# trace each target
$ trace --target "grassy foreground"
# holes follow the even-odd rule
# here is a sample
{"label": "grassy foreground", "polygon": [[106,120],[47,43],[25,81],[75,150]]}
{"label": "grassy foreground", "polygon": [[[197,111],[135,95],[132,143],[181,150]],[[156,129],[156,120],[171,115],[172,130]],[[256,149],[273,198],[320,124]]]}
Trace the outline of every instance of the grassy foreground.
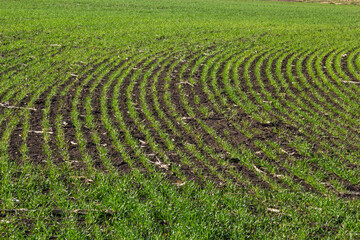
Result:
{"label": "grassy foreground", "polygon": [[132,0],[0,0],[0,238],[9,239],[339,239],[360,239],[360,146],[360,94],[360,10],[359,6],[287,2],[216,0]]}

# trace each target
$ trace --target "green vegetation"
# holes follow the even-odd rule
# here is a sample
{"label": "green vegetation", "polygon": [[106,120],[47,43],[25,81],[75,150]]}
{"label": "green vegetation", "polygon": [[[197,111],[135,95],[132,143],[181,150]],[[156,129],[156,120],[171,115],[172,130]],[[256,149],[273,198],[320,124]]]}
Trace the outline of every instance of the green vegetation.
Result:
{"label": "green vegetation", "polygon": [[357,6],[291,2],[215,0],[124,0],[0,0],[0,237],[7,239],[328,239],[360,239],[360,146],[360,43],[360,10]]}

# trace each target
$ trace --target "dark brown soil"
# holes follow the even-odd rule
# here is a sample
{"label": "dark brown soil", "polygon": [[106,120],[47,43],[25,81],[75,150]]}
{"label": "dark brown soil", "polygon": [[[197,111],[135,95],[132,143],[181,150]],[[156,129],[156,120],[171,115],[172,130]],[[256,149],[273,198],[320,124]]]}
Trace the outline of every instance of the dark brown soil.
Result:
{"label": "dark brown soil", "polygon": [[[48,88],[35,100],[30,94],[14,105],[13,113],[23,117],[23,109],[32,101],[29,120],[30,130],[24,140],[24,122],[18,122],[12,131],[8,151],[11,159],[19,164],[26,160],[46,168],[46,162],[50,161],[60,166],[69,161],[74,171],[86,171],[89,167],[104,172],[108,171],[100,154],[100,149],[105,149],[112,165],[120,174],[129,174],[134,167],[144,172],[153,170],[164,174],[168,180],[176,184],[185,180],[206,184],[209,180],[222,187],[227,182],[249,189],[256,186],[262,189],[272,189],[275,185],[295,192],[293,185],[299,185],[303,190],[322,195],[316,188],[308,183],[291,168],[299,161],[307,161],[308,172],[321,172],[323,176],[320,180],[335,194],[341,197],[354,198],[360,196],[360,186],[338,175],[335,170],[327,168],[312,159],[321,157],[340,159],[348,171],[357,171],[360,165],[349,161],[345,153],[359,152],[359,147],[356,143],[360,137],[356,126],[347,125],[343,126],[344,118],[338,114],[326,115],[317,106],[323,106],[325,110],[334,113],[332,109],[327,107],[306,85],[299,81],[298,85],[307,92],[308,100],[300,97],[302,93],[287,75],[286,67],[292,56],[290,51],[282,63],[282,73],[289,85],[287,90],[283,85],[279,88],[281,92],[273,86],[268,78],[266,70],[269,59],[281,50],[266,55],[266,52],[258,55],[249,65],[250,84],[244,77],[246,65],[251,58],[246,58],[239,68],[239,90],[244,94],[251,104],[259,106],[257,112],[251,112],[238,106],[226,90],[222,73],[225,69],[225,64],[236,55],[223,59],[213,84],[211,73],[216,65],[209,66],[208,74],[204,77],[204,65],[200,64],[198,69],[191,69],[205,52],[211,53],[204,59],[204,64],[221,52],[215,46],[190,53],[179,52],[169,56],[159,53],[139,61],[133,56],[120,61],[108,70],[114,61],[104,56],[101,61],[94,60],[83,66],[73,75],[64,81],[56,83],[58,88],[54,96],[49,97],[52,87]],[[310,55],[304,57],[301,71],[313,89],[325,99],[336,111],[347,112],[344,108],[334,100],[340,97],[333,92],[326,92],[314,83],[306,68]],[[48,142],[44,141],[43,111],[50,103]],[[306,126],[292,118],[293,110],[305,115]],[[119,80],[123,81],[119,87],[120,94],[117,106],[113,106],[114,91]],[[270,121],[266,122],[254,119],[255,114],[267,111]],[[101,104],[105,84],[113,80],[106,97],[105,108]],[[85,147],[80,149],[75,123],[79,124]],[[341,69],[355,82],[356,77],[351,74],[344,58]],[[104,125],[104,113],[108,116],[116,135],[109,133],[109,126]],[[284,112],[268,101],[268,95],[277,100],[286,111]],[[123,65],[134,61],[135,64],[126,76],[122,77],[127,68],[122,69]],[[298,57],[292,63],[291,75],[299,79],[298,73],[295,67]],[[340,191],[331,185],[331,181],[337,181],[347,191]],[[309,147],[308,151],[304,153],[295,143],[306,143]],[[249,153],[250,159],[245,160],[233,156],[235,152],[241,155]],[[28,150],[26,158],[20,154],[20,147],[25,144]],[[60,149],[59,134],[63,132],[65,149]],[[86,111],[85,102],[87,98],[91,99],[91,113]],[[335,135],[344,131],[350,134],[348,138],[340,138]],[[96,127],[87,126],[87,117],[92,117]],[[290,91],[297,97],[279,96],[282,92]],[[271,75],[276,76],[276,58],[272,64]],[[103,66],[108,72],[97,82],[100,72]],[[170,103],[176,109],[171,109],[165,99],[167,93],[171,95]],[[115,143],[122,143],[126,152],[120,152]],[[80,95],[78,105],[74,104],[75,94],[79,91]],[[44,150],[46,143],[51,150],[51,156],[47,155]],[[1,126],[1,134],[8,127],[5,120]],[[60,115],[62,123],[60,127],[56,126],[56,119]],[[257,70],[257,61],[264,56],[264,61]],[[96,132],[101,139],[99,144],[93,139]],[[171,151],[168,143],[169,138],[176,149]],[[234,85],[231,68],[228,81]],[[130,114],[130,104],[135,106],[134,115]],[[146,114],[142,107],[144,103],[151,114]],[[310,110],[301,109],[300,101],[307,106]],[[298,109],[293,109],[285,102],[292,102]],[[177,60],[182,57],[186,59],[171,67]],[[283,180],[282,176],[289,176],[290,183]],[[353,118],[357,117],[357,113],[346,113]],[[324,69],[324,74],[332,81],[329,73]],[[157,91],[157,99],[154,98],[153,87]],[[64,97],[60,94],[64,89],[68,89]],[[145,100],[140,97],[143,91],[146,95]],[[160,127],[162,134],[155,128],[156,124]],[[60,49],[50,54],[61,54]],[[140,86],[145,80],[145,91]],[[129,93],[132,82],[135,81],[134,87]],[[115,116],[116,111],[120,112],[122,117]],[[320,123],[312,120],[319,116]],[[156,110],[157,100],[161,109]],[[83,84],[84,80],[89,78],[89,83]],[[331,52],[321,61],[325,62]],[[189,82],[190,78],[194,80],[195,84]],[[85,157],[89,158],[90,162],[84,161]],[[265,165],[275,168],[275,172]],[[121,128],[121,124],[125,125],[126,129]],[[75,107],[78,115],[74,115]],[[152,65],[156,66],[149,72]],[[161,57],[166,57],[159,63]],[[170,61],[164,66],[166,60]],[[341,153],[336,149],[342,149]]]}

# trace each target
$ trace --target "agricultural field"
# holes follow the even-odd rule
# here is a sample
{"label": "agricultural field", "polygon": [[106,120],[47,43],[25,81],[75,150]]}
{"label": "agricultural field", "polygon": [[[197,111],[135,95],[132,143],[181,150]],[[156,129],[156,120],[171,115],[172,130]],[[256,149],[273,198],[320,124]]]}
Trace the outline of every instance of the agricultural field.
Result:
{"label": "agricultural field", "polygon": [[237,0],[0,0],[0,238],[7,239],[316,239],[360,239],[360,6],[353,4],[338,4]]}

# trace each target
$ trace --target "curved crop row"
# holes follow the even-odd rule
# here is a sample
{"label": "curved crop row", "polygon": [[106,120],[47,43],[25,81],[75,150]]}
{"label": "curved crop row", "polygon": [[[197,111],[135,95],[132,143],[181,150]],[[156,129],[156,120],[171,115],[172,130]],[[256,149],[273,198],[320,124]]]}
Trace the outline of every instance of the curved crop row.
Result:
{"label": "curved crop row", "polygon": [[[359,132],[359,114],[357,107],[360,101],[359,93],[360,75],[360,48],[346,47],[335,49],[306,49],[291,47],[240,47],[236,42],[227,45],[210,46],[191,51],[186,49],[157,52],[141,52],[137,51],[111,52],[99,56],[96,51],[84,62],[66,59],[63,48],[34,53],[30,59],[26,49],[15,50],[6,55],[9,61],[0,71],[0,77],[16,79],[9,84],[2,80],[0,89],[1,105],[1,154],[8,159],[30,160],[43,165],[58,164],[70,169],[81,170],[90,174],[94,171],[126,172],[133,171],[159,171],[176,184],[191,180],[206,183],[211,180],[220,186],[229,185],[241,186],[260,196],[264,190],[269,188],[278,190],[276,194],[284,194],[282,190],[291,192],[306,191],[325,196],[334,195],[355,197],[360,195],[358,178]],[[30,79],[24,88],[23,79]]]}

